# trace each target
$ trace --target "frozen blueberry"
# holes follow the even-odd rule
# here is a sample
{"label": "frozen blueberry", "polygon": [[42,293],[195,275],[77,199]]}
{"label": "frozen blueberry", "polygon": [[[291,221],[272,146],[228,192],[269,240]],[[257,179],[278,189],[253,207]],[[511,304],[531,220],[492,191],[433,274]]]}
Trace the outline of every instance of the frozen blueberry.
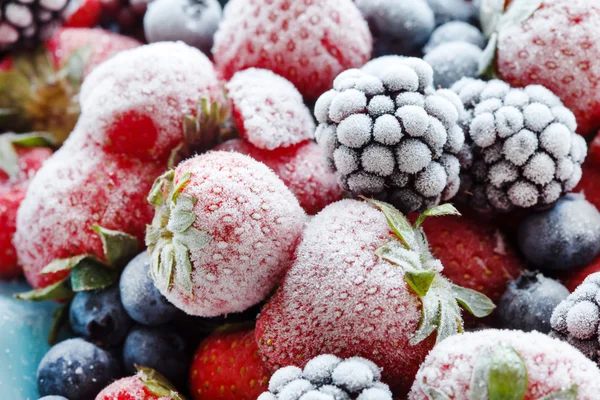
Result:
{"label": "frozen blueberry", "polygon": [[551,329],[551,317],[555,307],[569,295],[568,289],[555,280],[545,277],[541,273],[531,272],[526,272],[514,281],[510,282],[498,305],[497,313],[498,319],[503,328],[521,330],[526,332],[535,330],[544,333],[549,333]]}
{"label": "frozen blueberry", "polygon": [[156,0],[149,4],[148,9],[144,17],[144,30],[146,38],[150,43],[164,41],[182,41],[189,45],[198,48],[209,56],[213,43],[213,37],[218,27],[222,14],[221,4],[216,0]]}
{"label": "frozen blueberry", "polygon": [[427,53],[442,44],[456,41],[470,43],[482,49],[486,47],[486,41],[482,32],[474,26],[465,22],[459,21],[450,21],[436,28],[431,35],[431,36],[423,51]]}
{"label": "frozen blueberry", "polygon": [[119,289],[117,284],[106,289],[80,292],[76,294],[71,305],[69,314],[71,327],[75,333],[94,343],[103,346],[114,346],[122,343],[133,322],[125,310],[121,302]]}
{"label": "frozen blueberry", "polygon": [[479,62],[482,54],[482,50],[474,44],[463,42],[455,41],[441,44],[433,49],[422,58],[432,66],[434,73],[434,86],[448,88],[463,77],[477,77]]}
{"label": "frozen blueberry", "polygon": [[428,40],[435,26],[434,15],[431,9],[424,0],[401,1],[395,0],[356,0],[356,4],[369,24],[370,29],[375,39],[374,50],[375,56],[390,54],[410,55],[419,51]]}
{"label": "frozen blueberry", "polygon": [[436,25],[440,25],[450,21],[476,21],[478,10],[476,5],[469,0],[426,0],[435,16],[435,21]]}
{"label": "frozen blueberry", "polygon": [[559,201],[552,209],[542,212],[529,215],[519,226],[518,241],[521,250],[529,262],[541,269],[556,270],[569,270],[585,266],[591,262],[600,252],[600,214],[594,206],[585,200],[584,195],[570,194]]}
{"label": "frozen blueberry", "polygon": [[149,269],[149,257],[147,252],[143,252],[138,255],[127,265],[122,274],[120,279],[119,286],[123,307],[132,319],[139,323],[152,326],[162,324],[171,321],[182,313],[164,297],[154,285],[153,281],[148,273]]}
{"label": "frozen blueberry", "polygon": [[190,353],[185,341],[178,333],[166,327],[154,327],[136,326],[130,332],[125,341],[123,348],[123,360],[126,371],[131,374],[135,374],[136,370],[135,365],[141,365],[155,369],[166,377],[175,384],[185,382],[187,374],[187,370],[190,359]]}
{"label": "frozen blueberry", "polygon": [[38,389],[41,396],[52,395],[65,397],[72,400],[92,399],[105,387],[112,381],[120,376],[120,362],[110,353],[95,345],[80,338],[76,338],[61,342],[52,347],[39,364],[37,374]]}

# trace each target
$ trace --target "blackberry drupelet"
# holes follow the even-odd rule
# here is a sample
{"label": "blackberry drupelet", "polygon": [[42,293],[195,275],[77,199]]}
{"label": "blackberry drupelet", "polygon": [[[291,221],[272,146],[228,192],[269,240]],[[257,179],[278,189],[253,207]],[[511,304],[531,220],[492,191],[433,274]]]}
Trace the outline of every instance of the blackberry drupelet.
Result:
{"label": "blackberry drupelet", "polygon": [[581,165],[586,157],[587,147],[585,140],[575,133],[577,127],[575,117],[552,92],[540,85],[531,85],[524,88],[512,88],[506,83],[500,80],[483,81],[465,77],[450,88],[460,96],[465,108],[460,120],[466,136],[465,146],[461,152],[461,189],[458,198],[478,210],[508,212],[517,208],[549,208],[563,195],[575,187],[581,178]]}
{"label": "blackberry drupelet", "polygon": [[433,71],[427,63],[417,58],[384,58],[373,69],[374,75],[357,69],[344,71],[334,81],[334,88],[321,96],[315,106],[315,115],[319,123],[316,133],[317,142],[324,148],[329,167],[337,173],[341,188],[357,195],[374,196],[381,200],[391,203],[403,213],[423,210],[453,197],[459,188],[459,162],[456,155],[463,146],[464,134],[457,121],[462,109],[460,99],[450,90],[433,90]]}

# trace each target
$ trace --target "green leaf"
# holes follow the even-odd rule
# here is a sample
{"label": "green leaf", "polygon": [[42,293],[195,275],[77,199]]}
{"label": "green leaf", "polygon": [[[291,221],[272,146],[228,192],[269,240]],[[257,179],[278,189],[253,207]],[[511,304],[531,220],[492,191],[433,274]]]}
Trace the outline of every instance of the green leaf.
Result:
{"label": "green leaf", "polygon": [[427,217],[432,217],[448,215],[454,215],[461,216],[460,212],[451,204],[443,204],[426,210],[420,215],[415,223],[414,227],[419,228],[423,222]]}
{"label": "green leaf", "polygon": [[496,30],[500,32],[508,27],[512,25],[518,25],[530,18],[537,9],[543,4],[543,0],[513,0],[510,4],[506,11],[499,21]]}
{"label": "green leaf", "polygon": [[484,34],[486,38],[489,38],[496,29],[498,22],[504,13],[505,5],[505,0],[480,0],[480,23]]}
{"label": "green leaf", "polygon": [[424,385],[423,390],[428,398],[428,400],[451,400],[450,397],[438,389],[435,388],[427,385]]}
{"label": "green leaf", "polygon": [[474,366],[470,382],[469,396],[469,400],[489,400],[489,378],[491,367],[492,354],[490,349],[487,346],[480,354],[477,359]]}
{"label": "green leaf", "polygon": [[53,319],[50,331],[48,337],[48,343],[50,346],[54,345],[58,341],[58,337],[62,329],[66,326],[68,322],[69,312],[71,301],[62,305],[55,309],[53,313]]}
{"label": "green leaf", "polygon": [[62,300],[71,298],[73,295],[73,291],[68,287],[67,283],[68,277],[53,284],[43,288],[21,293],[16,294],[15,297],[20,300],[38,301],[53,300]]}
{"label": "green leaf", "polygon": [[161,374],[152,368],[135,365],[138,372],[138,375],[146,388],[155,395],[161,397],[170,397],[174,400],[184,400],[184,398],[179,395],[174,385],[166,378]]}
{"label": "green leaf", "polygon": [[579,388],[577,384],[572,384],[569,388],[554,392],[541,398],[540,400],[577,400],[578,390]]}
{"label": "green leaf", "polygon": [[[175,174],[173,170],[169,170],[161,175],[155,180],[148,196],[147,201],[152,205],[156,207],[164,204],[165,200],[163,192],[163,186],[165,185],[169,186],[170,185],[172,186],[174,175]],[[167,191],[170,192],[170,190]]]}
{"label": "green leaf", "polygon": [[13,178],[19,173],[18,160],[18,155],[10,138],[6,137],[0,137],[0,169],[4,171],[9,177]]}
{"label": "green leaf", "polygon": [[421,318],[418,329],[410,340],[410,344],[414,346],[427,338],[435,331],[439,324],[439,312],[440,304],[439,299],[435,296],[426,296],[421,298],[422,305]]}
{"label": "green leaf", "polygon": [[445,339],[458,333],[462,332],[463,328],[462,325],[463,323],[457,302],[450,299],[446,299],[443,295],[438,295],[440,298],[440,302],[439,323],[437,331],[436,344],[440,343]]}
{"label": "green leaf", "polygon": [[421,270],[405,271],[405,278],[410,287],[421,297],[426,295],[430,289],[431,285],[437,274],[437,272],[432,270],[425,270]]}
{"label": "green leaf", "polygon": [[173,244],[170,241],[164,240],[159,243],[156,250],[160,254],[158,258],[159,264],[156,268],[156,273],[154,281],[155,285],[162,291],[169,291],[172,281],[173,272],[175,261],[175,257]]}
{"label": "green leaf", "polygon": [[192,264],[190,260],[190,252],[187,246],[175,238],[173,242],[175,253],[175,263],[174,280],[177,286],[182,292],[186,293],[189,297],[193,297]]}
{"label": "green leaf", "polygon": [[59,75],[66,77],[73,87],[79,87],[83,81],[86,65],[92,53],[92,46],[83,46],[74,50],[64,63],[59,73]]}
{"label": "green leaf", "polygon": [[87,258],[93,256],[87,255],[80,255],[74,257],[63,259],[57,259],[53,261],[42,269],[40,273],[43,275],[46,274],[53,273],[70,270],[80,263],[83,260]]}
{"label": "green leaf", "polygon": [[365,197],[361,197],[365,200],[371,203],[383,213],[389,225],[392,230],[405,246],[408,250],[418,250],[413,228],[407,219],[396,209],[392,206],[390,204],[373,199],[369,199]]}
{"label": "green leaf", "polygon": [[492,301],[485,295],[474,290],[466,288],[453,284],[451,284],[451,288],[458,303],[470,313],[476,317],[479,318],[485,317],[491,314],[496,307]]}
{"label": "green leaf", "polygon": [[374,251],[377,256],[393,264],[400,266],[405,270],[421,269],[422,267],[419,254],[413,251],[406,249],[398,240],[394,240]]}
{"label": "green leaf", "polygon": [[119,274],[117,270],[109,270],[103,265],[95,261],[88,259],[86,259],[74,268],[70,274],[72,290],[76,292],[103,289],[117,282]]}
{"label": "green leaf", "polygon": [[109,265],[116,268],[122,268],[134,257],[139,253],[139,246],[136,238],[124,232],[104,228],[98,225],[95,225],[91,228],[99,235],[103,245],[104,256]]}
{"label": "green leaf", "polygon": [[522,400],[525,396],[527,389],[528,379],[526,366],[519,354],[509,345],[502,343],[498,343],[494,348],[492,354],[489,376],[489,400]]}
{"label": "green leaf", "polygon": [[167,227],[168,230],[174,233],[183,233],[192,226],[196,219],[196,216],[193,212],[181,210],[174,210],[171,214]]}
{"label": "green leaf", "polygon": [[177,202],[178,197],[187,185],[188,184],[190,179],[191,179],[191,172],[187,172],[179,178],[179,182],[173,191],[171,199],[173,202]]}
{"label": "green leaf", "polygon": [[55,147],[57,144],[56,139],[51,135],[47,133],[43,132],[32,132],[28,133],[11,135],[11,140],[12,144],[18,147],[30,148],[39,147]]}
{"label": "green leaf", "polygon": [[478,65],[478,75],[483,76],[487,75],[493,70],[498,42],[498,35],[495,31],[491,36],[489,40],[487,45],[483,51],[480,57]]}

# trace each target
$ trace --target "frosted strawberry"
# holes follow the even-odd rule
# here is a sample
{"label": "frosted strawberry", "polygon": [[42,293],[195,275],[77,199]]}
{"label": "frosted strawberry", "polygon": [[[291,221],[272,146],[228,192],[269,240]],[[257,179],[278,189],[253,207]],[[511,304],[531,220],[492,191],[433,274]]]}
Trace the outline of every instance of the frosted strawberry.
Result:
{"label": "frosted strawberry", "polygon": [[193,120],[184,132],[184,115],[198,115],[198,102],[202,97],[214,110],[223,105],[222,86],[209,59],[200,51],[182,43],[165,42],[152,44],[119,54],[96,69],[86,80],[82,87],[80,99],[82,108],[82,114],[77,127],[88,134],[85,140],[99,145],[103,150],[148,160],[167,160],[175,148],[187,142],[193,145],[200,135],[192,130]]}
{"label": "frosted strawberry", "polygon": [[388,204],[371,200],[375,207],[367,203],[354,200],[343,200],[327,207],[308,224],[296,253],[294,261],[279,289],[262,311],[257,321],[256,338],[267,365],[272,369],[290,365],[303,366],[312,358],[320,354],[329,353],[343,358],[352,356],[367,357],[383,369],[383,381],[391,386],[396,396],[406,395],[420,364],[436,342],[463,330],[459,303],[479,317],[489,314],[493,308],[491,301],[481,294],[452,284],[441,275],[442,265],[430,252],[420,224],[427,215],[440,215],[457,212],[447,204],[426,211],[414,226]]}
{"label": "frosted strawberry", "polygon": [[138,373],[131,377],[123,378],[114,382],[101,391],[94,400],[184,400],[184,397],[178,393],[176,388],[163,376],[153,369],[141,366],[138,366]]}
{"label": "frosted strawberry", "polygon": [[268,70],[251,68],[235,74],[226,86],[232,106],[232,110],[240,135],[254,146],[261,149],[272,150],[282,147],[288,147],[312,139],[314,135],[315,124],[310,111],[303,102],[302,96],[290,82]]}
{"label": "frosted strawberry", "polygon": [[312,215],[317,213],[329,204],[342,199],[343,193],[337,182],[337,178],[325,165],[323,151],[318,145],[310,141],[299,145],[272,151],[259,149],[240,139],[232,139],[216,147],[215,150],[232,151],[248,155],[272,169],[282,180],[297,198],[306,212]]}
{"label": "frosted strawberry", "polygon": [[16,219],[18,207],[23,199],[30,181],[42,165],[42,163],[52,155],[52,150],[48,147],[50,144],[45,136],[31,135],[2,134],[0,138],[0,278],[12,278],[22,273],[12,241],[16,228]]}
{"label": "frosted strawberry", "polygon": [[595,364],[570,345],[537,332],[526,333],[518,331],[496,330],[485,330],[477,332],[461,334],[447,339],[434,348],[420,368],[408,399],[413,400],[465,400],[486,399],[543,400],[569,399],[586,400],[596,399],[600,388],[600,373]]}
{"label": "frosted strawberry", "polygon": [[292,82],[305,98],[314,99],[331,87],[334,78],[346,69],[359,67],[369,60],[372,49],[372,38],[367,24],[351,0],[320,0],[302,1],[280,0],[267,1],[253,0],[231,0],[225,10],[223,19],[215,36],[213,51],[215,62],[219,70],[227,80],[236,72],[252,67],[268,69]]}
{"label": "frosted strawberry", "polygon": [[263,300],[279,282],[289,265],[305,221],[305,214],[297,200],[278,177],[264,165],[244,155],[226,152],[211,152],[188,160],[158,178],[148,198],[156,209],[154,220],[147,230],[146,243],[151,254],[150,273],[158,289],[172,303],[189,314],[207,317],[242,311]]}

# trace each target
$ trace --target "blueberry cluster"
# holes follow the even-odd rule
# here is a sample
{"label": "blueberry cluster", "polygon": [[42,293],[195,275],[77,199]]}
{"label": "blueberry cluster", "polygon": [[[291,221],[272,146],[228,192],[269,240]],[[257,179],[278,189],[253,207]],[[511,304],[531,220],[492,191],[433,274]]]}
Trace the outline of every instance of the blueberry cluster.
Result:
{"label": "blueberry cluster", "polygon": [[392,400],[392,393],[387,385],[380,382],[381,370],[371,361],[358,357],[349,358],[344,360],[332,355],[321,355],[314,358],[307,363],[303,370],[294,366],[290,366],[279,369],[272,376],[269,383],[269,391],[260,395],[258,400]]}
{"label": "blueberry cluster", "polygon": [[319,123],[316,133],[317,142],[324,150],[330,166],[337,174],[342,188],[358,195],[375,196],[392,204],[405,213],[424,209],[454,197],[460,185],[458,153],[463,146],[464,134],[457,121],[462,109],[462,104],[456,94],[448,90],[434,90],[432,86],[433,77],[431,66],[417,58],[386,57],[382,62],[373,63],[367,67],[377,73],[371,74],[357,69],[345,71],[336,78],[332,89],[321,96],[315,106],[315,115]]}
{"label": "blueberry cluster", "polygon": [[461,152],[461,197],[474,208],[484,211],[491,210],[506,212],[516,208],[547,207],[555,203],[561,196],[575,187],[582,176],[581,166],[588,150],[585,140],[575,133],[577,127],[575,117],[551,91],[539,85],[531,85],[521,89],[512,88],[505,82],[499,80],[483,81],[464,77],[450,88],[458,94],[464,105],[465,109],[461,116],[461,124],[465,131],[466,145]]}
{"label": "blueberry cluster", "polygon": [[588,276],[579,287],[555,308],[551,318],[552,335],[566,341],[578,349],[589,358],[596,362],[600,362],[600,341],[599,343],[600,335],[599,331],[600,323],[600,273],[595,273]]}

